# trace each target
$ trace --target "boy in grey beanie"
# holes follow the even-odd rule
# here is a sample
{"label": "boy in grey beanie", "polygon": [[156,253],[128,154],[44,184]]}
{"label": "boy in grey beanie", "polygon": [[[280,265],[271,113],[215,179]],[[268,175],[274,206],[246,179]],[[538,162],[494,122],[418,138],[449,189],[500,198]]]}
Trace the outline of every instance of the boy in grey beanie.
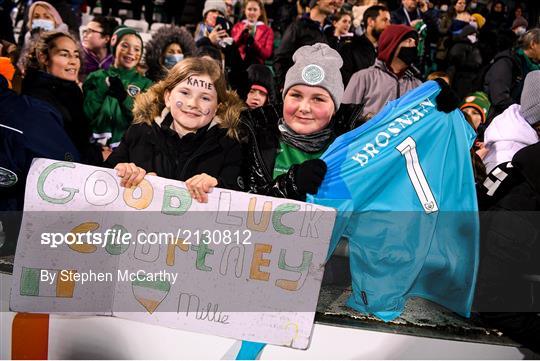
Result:
{"label": "boy in grey beanie", "polygon": [[303,46],[294,52],[293,59],[294,65],[288,70],[286,74],[282,96],[284,99],[288,91],[292,86],[297,85],[317,86],[323,88],[328,91],[334,103],[335,111],[339,110],[344,91],[344,87],[340,70],[343,64],[342,59],[338,52],[326,44],[322,43],[315,43],[317,44]]}
{"label": "boy in grey beanie", "polygon": [[533,127],[540,122],[540,102],[539,98],[540,90],[540,70],[536,70],[531,72],[526,76],[520,102],[520,113],[527,122]]}

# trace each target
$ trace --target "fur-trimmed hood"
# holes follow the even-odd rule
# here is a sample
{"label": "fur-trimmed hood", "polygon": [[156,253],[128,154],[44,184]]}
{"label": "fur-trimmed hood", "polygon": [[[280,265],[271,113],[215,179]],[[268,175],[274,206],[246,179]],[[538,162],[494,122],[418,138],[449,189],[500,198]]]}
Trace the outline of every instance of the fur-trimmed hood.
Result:
{"label": "fur-trimmed hood", "polygon": [[[234,91],[227,91],[226,98],[218,106],[217,113],[213,120],[220,128],[227,129],[227,136],[234,139],[239,139],[239,130],[240,114],[246,107],[244,103]],[[140,94],[136,99],[133,111],[134,123],[145,123],[150,124],[153,122],[160,124],[162,120],[169,111],[164,106],[163,101],[156,101],[154,97],[148,95],[150,94]]]}
{"label": "fur-trimmed hood", "polygon": [[160,59],[166,47],[172,43],[178,43],[180,46],[185,57],[195,56],[196,48],[194,40],[192,36],[184,27],[172,26],[165,26],[158,29],[149,42],[145,46],[146,54],[145,58],[148,69],[146,76],[154,82],[158,81],[164,78],[168,70],[160,64]]}

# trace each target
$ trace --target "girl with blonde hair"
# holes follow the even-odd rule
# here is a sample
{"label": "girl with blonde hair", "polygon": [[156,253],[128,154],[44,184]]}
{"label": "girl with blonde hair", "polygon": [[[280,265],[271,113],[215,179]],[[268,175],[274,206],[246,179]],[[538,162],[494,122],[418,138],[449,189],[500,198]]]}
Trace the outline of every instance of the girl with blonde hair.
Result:
{"label": "girl with blonde hair", "polygon": [[118,146],[107,160],[106,165],[115,168],[123,186],[128,187],[137,186],[148,172],[162,177],[184,181],[192,197],[200,202],[207,202],[207,195],[215,186],[237,190],[242,163],[242,153],[237,131],[240,113],[243,109],[243,103],[234,92],[226,91],[226,82],[218,64],[214,60],[192,57],[177,63],[169,72],[166,78],[151,87],[146,93],[140,94],[136,97],[133,111],[134,122],[127,130]]}

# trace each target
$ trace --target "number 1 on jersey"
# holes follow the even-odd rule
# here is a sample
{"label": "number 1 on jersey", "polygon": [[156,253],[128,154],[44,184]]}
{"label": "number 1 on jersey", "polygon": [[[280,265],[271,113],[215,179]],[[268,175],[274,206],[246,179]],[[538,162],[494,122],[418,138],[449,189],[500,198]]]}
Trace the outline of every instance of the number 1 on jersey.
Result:
{"label": "number 1 on jersey", "polygon": [[419,162],[416,147],[416,143],[412,137],[408,137],[395,148],[405,157],[406,163],[407,173],[425,212],[429,214],[438,211],[438,206]]}

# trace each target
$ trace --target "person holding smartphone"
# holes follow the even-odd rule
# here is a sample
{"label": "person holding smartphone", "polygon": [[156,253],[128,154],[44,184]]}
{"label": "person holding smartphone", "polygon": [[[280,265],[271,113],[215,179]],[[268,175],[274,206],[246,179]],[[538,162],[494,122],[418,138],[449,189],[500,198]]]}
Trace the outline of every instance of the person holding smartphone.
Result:
{"label": "person holding smartphone", "polygon": [[[226,3],[222,0],[206,0],[203,12],[203,21],[197,25],[194,38],[197,46],[200,46],[206,42],[205,38],[209,39],[212,44],[211,45],[225,47],[233,42],[229,35],[229,31],[232,27],[225,17],[226,11]],[[230,41],[226,39],[230,37]]]}

